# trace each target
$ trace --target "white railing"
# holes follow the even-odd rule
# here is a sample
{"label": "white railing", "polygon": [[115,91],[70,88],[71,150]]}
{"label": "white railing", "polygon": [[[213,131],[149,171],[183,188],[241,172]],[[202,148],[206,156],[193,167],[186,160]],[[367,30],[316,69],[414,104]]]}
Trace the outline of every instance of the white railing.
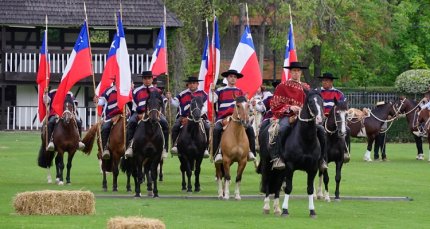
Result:
{"label": "white railing", "polygon": [[[35,106],[8,106],[7,111],[6,130],[39,130],[42,126],[39,120],[38,115],[38,108]],[[95,115],[96,109],[94,108],[78,107],[77,110],[82,120],[82,124],[83,130],[86,130],[96,122],[96,117]]]}
{"label": "white railing", "polygon": [[[12,72],[35,73],[37,72],[37,67],[39,62],[40,56],[38,52],[5,52],[5,61],[4,72]],[[148,54],[138,53],[129,54],[130,62],[131,74],[139,74],[143,71],[149,69],[150,60]],[[66,66],[68,58],[70,57],[70,53],[58,52],[60,53],[52,52],[48,54],[48,56],[50,65],[51,73],[62,73]],[[95,74],[101,74],[103,71],[106,64],[107,54],[97,53],[93,53],[92,57],[93,61],[93,70]]]}

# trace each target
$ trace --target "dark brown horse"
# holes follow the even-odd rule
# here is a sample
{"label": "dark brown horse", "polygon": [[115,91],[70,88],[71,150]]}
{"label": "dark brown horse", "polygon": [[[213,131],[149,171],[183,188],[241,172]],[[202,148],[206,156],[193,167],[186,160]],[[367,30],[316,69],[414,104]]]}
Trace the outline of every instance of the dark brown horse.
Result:
{"label": "dark brown horse", "polygon": [[[346,119],[348,109],[347,102],[337,102],[335,99],[333,106],[324,122],[324,127],[326,135],[327,163],[335,162],[336,166],[336,172],[335,179],[336,183],[335,196],[335,200],[340,200],[339,193],[339,189],[341,178],[341,173],[342,167],[344,163],[345,158],[349,158],[350,140],[347,131]],[[319,199],[324,198],[328,203],[330,200],[328,189],[329,178],[327,169],[323,173],[319,172],[319,183],[317,193],[317,198]],[[325,193],[323,193],[322,188],[322,180],[324,183],[324,187]]]}
{"label": "dark brown horse", "polygon": [[[72,165],[72,161],[76,151],[77,151],[79,142],[79,134],[75,114],[75,108],[72,97],[69,95],[67,95],[63,107],[63,112],[58,122],[55,126],[53,132],[53,142],[55,146],[55,150],[57,153],[55,157],[56,173],[56,181],[58,185],[64,185],[63,176],[64,164],[63,157],[65,152],[68,152],[66,182],[67,184],[71,183],[70,177],[70,173]],[[44,147],[45,141],[45,131],[43,131],[42,138],[43,143],[41,148],[39,152],[38,165],[49,170],[52,165],[52,161],[56,152],[47,152]],[[50,183],[50,174],[48,171],[48,183]]]}
{"label": "dark brown horse", "polygon": [[[102,160],[101,166],[103,174],[103,178],[102,185],[103,191],[107,191],[107,185],[106,172],[112,172],[113,177],[112,190],[114,192],[118,191],[118,185],[117,181],[119,173],[119,166],[121,157],[123,156],[125,151],[124,142],[124,119],[122,115],[118,115],[112,118],[113,124],[111,128],[107,145],[108,149],[110,153],[110,159]],[[89,154],[91,153],[92,147],[97,134],[98,124],[91,127],[84,138],[83,142],[86,146],[83,151],[84,153]],[[130,181],[130,174],[127,174],[127,182],[126,187],[127,191],[131,192]]]}
{"label": "dark brown horse", "polygon": [[[360,121],[355,118],[349,119],[347,123],[351,131],[351,137],[361,137],[357,135],[359,135],[360,131],[364,128],[367,138],[367,149],[363,158],[366,161],[373,161],[370,157],[371,152],[373,143],[377,135],[379,134],[384,123],[388,123],[394,121],[396,118],[397,113],[394,106],[391,102],[389,102],[382,105],[378,106],[371,110],[369,116]],[[393,118],[389,118],[390,115]]]}
{"label": "dark brown horse", "polygon": [[[408,123],[408,128],[414,137],[415,143],[416,143],[417,153],[416,159],[419,160],[423,160],[424,156],[422,144],[422,137],[417,135],[413,134],[414,131],[418,131],[418,127],[420,122],[419,117],[419,103],[416,102],[403,96],[402,96],[395,102],[395,107],[399,114],[405,115],[406,119]],[[423,116],[422,118],[425,123]],[[424,115],[423,113],[422,116]]]}
{"label": "dark brown horse", "polygon": [[[242,175],[247,163],[248,152],[250,151],[248,138],[245,131],[245,126],[247,126],[249,122],[249,113],[250,105],[245,96],[240,96],[235,98],[235,108],[230,120],[221,137],[220,147],[222,152],[223,164],[215,164],[218,187],[218,198],[223,198],[227,200],[230,196],[229,186],[231,181],[230,168],[233,163],[237,161],[238,165],[236,178],[235,197],[236,200],[240,200],[240,186]],[[222,182],[222,177],[224,177],[224,182]]]}

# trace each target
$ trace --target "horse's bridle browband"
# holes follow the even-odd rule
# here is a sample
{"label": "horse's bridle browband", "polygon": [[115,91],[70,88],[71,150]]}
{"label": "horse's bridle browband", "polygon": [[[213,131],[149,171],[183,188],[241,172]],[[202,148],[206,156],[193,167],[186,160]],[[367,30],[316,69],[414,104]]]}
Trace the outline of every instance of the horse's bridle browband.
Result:
{"label": "horse's bridle browband", "polygon": [[197,107],[191,110],[190,108],[190,114],[189,116],[191,117],[187,117],[188,120],[196,122],[200,122],[202,119],[203,118],[199,117],[196,119],[193,114],[193,111],[197,110],[201,111],[201,109]]}
{"label": "horse's bridle browband", "polygon": [[157,115],[158,119],[161,115],[161,111],[157,109],[152,109],[144,113],[144,115],[141,121],[146,122],[150,119],[150,118],[149,114],[154,111],[158,112],[157,113]]}
{"label": "horse's bridle browband", "polygon": [[315,113],[314,115],[313,113],[309,106],[309,104],[307,104],[308,110],[310,113],[311,117],[312,118],[308,119],[301,118],[301,111],[302,109],[299,110],[298,118],[300,121],[307,122],[314,121],[316,117]]}

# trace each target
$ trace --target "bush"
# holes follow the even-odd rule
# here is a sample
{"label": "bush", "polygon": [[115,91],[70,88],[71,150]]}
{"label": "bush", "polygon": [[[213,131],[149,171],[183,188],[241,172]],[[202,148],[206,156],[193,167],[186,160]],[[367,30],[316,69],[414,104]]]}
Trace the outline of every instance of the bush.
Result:
{"label": "bush", "polygon": [[427,91],[428,91],[430,83],[430,70],[418,69],[416,70],[409,70],[397,76],[395,84],[396,89],[400,92],[408,94],[422,94]]}

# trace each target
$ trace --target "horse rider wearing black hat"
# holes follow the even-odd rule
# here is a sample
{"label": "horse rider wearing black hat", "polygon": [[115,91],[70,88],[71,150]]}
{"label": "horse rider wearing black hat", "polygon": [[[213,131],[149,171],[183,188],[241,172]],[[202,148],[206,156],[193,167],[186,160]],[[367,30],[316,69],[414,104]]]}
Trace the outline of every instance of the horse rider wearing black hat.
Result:
{"label": "horse rider wearing black hat", "polygon": [[[191,76],[186,80],[183,81],[186,82],[187,89],[179,93],[176,97],[172,98],[170,91],[166,93],[166,96],[173,106],[178,107],[179,112],[178,112],[176,121],[172,128],[172,136],[173,146],[171,150],[171,155],[178,154],[178,151],[176,146],[176,142],[180,132],[181,127],[182,119],[187,118],[190,112],[190,106],[192,98],[197,96],[202,97],[204,104],[201,113],[204,120],[205,133],[207,137],[207,142],[209,142],[209,132],[210,126],[207,120],[207,115],[206,117],[207,109],[207,100],[208,96],[207,93],[202,90],[199,90],[198,88],[200,80],[197,77]],[[207,148],[204,153],[204,158],[209,158],[209,153]]]}
{"label": "horse rider wearing black hat", "polygon": [[[133,90],[133,102],[135,105],[135,111],[133,115],[129,119],[127,127],[126,140],[127,149],[125,153],[126,158],[133,156],[132,146],[133,144],[132,139],[138,122],[142,115],[145,111],[146,107],[146,101],[149,96],[148,92],[156,91],[161,94],[161,90],[157,88],[152,85],[154,76],[151,71],[143,71],[141,75],[143,79],[143,85]],[[164,115],[160,115],[160,124],[162,128],[164,138],[164,142],[163,157],[167,157],[168,137],[168,124],[166,119]]]}
{"label": "horse rider wearing black hat", "polygon": [[[222,163],[222,156],[218,149],[221,139],[223,129],[221,121],[225,118],[233,114],[235,104],[234,101],[233,95],[239,96],[243,96],[244,94],[242,90],[236,87],[236,83],[237,79],[242,78],[244,75],[235,70],[231,69],[227,71],[222,73],[221,75],[226,78],[228,83],[226,87],[218,88],[215,92],[213,87],[212,89],[215,93],[210,93],[211,98],[213,95],[212,101],[217,104],[217,114],[216,121],[213,132],[213,148],[216,155],[214,161],[216,163]],[[249,141],[250,151],[248,154],[248,161],[255,161],[255,134],[252,126],[248,125],[245,130]]]}

